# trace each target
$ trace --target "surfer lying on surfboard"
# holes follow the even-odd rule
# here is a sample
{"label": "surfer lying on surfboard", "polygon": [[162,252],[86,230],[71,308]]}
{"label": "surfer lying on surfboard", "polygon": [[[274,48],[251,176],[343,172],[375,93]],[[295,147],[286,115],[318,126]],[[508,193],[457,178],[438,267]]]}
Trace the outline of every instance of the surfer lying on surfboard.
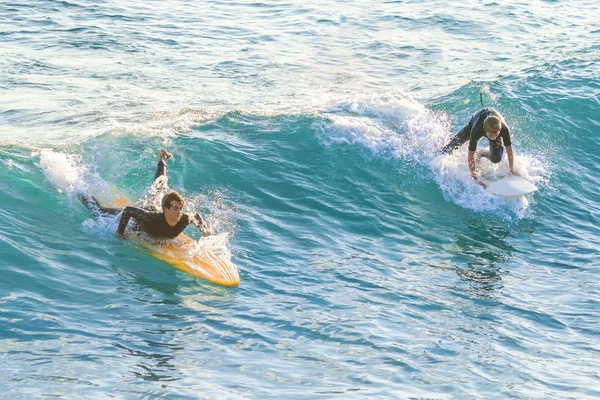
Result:
{"label": "surfer lying on surfboard", "polygon": [[[199,213],[192,215],[183,213],[184,199],[178,192],[171,190],[163,197],[161,204],[162,206],[162,212],[155,207],[151,209],[146,209],[130,206],[124,208],[102,207],[94,197],[81,194],[79,197],[81,201],[89,210],[98,215],[105,214],[116,215],[122,213],[116,235],[122,237],[130,219],[135,220],[134,230],[138,231],[142,231],[156,238],[176,238],[188,225],[193,224],[197,226],[202,234],[207,235],[211,234],[206,223]],[[173,156],[162,148],[160,155],[156,172],[154,177],[154,181],[164,176],[166,179],[167,173],[166,160]]]}
{"label": "surfer lying on surfboard", "polygon": [[499,163],[503,155],[503,144],[507,149],[508,163],[511,174],[518,175],[514,169],[514,158],[511,144],[510,131],[501,114],[493,108],[485,108],[476,112],[471,118],[466,126],[454,136],[451,140],[442,150],[442,154],[448,154],[469,140],[468,155],[468,164],[471,176],[476,181],[485,188],[485,184],[479,180],[475,167],[475,153],[479,139],[486,136],[489,142],[489,150],[481,150],[478,154],[478,160],[482,157],[488,158],[493,163]]}

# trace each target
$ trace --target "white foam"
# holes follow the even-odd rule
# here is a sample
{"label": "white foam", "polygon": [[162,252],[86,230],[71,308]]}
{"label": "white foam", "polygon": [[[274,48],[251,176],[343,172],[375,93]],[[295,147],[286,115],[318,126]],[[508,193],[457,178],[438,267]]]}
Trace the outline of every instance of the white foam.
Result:
{"label": "white foam", "polygon": [[182,133],[189,133],[193,127],[201,123],[217,118],[221,114],[204,110],[187,108],[182,108],[171,111],[154,111],[149,114],[139,118],[132,118],[125,122],[114,120],[111,121],[113,125],[111,133],[116,135],[123,134],[130,134],[156,137],[160,137],[165,140],[164,145],[169,145],[171,139]]}
{"label": "white foam", "polygon": [[431,157],[431,150],[439,150],[445,141],[446,134],[450,127],[450,123],[445,115],[428,110],[414,98],[400,93],[390,93],[381,95],[363,96],[358,96],[350,100],[344,100],[322,112],[332,123],[320,126],[328,143],[332,144],[349,143],[362,145],[376,155],[402,158],[408,161],[426,163]]}
{"label": "white foam", "polygon": [[46,178],[56,189],[60,193],[66,194],[71,198],[79,193],[92,194],[103,203],[107,203],[113,201],[115,197],[114,191],[111,188],[98,174],[92,171],[92,166],[83,163],[79,155],[59,152],[49,149],[42,149],[40,152],[32,154],[40,157],[39,165],[42,169]]}
{"label": "white foam", "polygon": [[85,233],[89,235],[100,236],[106,239],[111,239],[115,238],[121,214],[116,215],[103,215],[100,217],[92,217],[85,220],[82,224],[82,228]]}
{"label": "white foam", "polygon": [[[60,152],[49,149],[43,149],[39,152],[32,155],[40,157],[39,165],[42,169],[46,178],[56,189],[60,193],[66,194],[69,198],[72,205],[80,202],[74,198],[79,194],[92,194],[99,200],[101,204],[108,204],[114,199],[115,195],[111,190],[109,185],[95,173],[90,173],[90,166],[83,163],[80,156],[73,154]],[[83,222],[83,230],[87,233],[92,233],[107,237],[114,236],[118,223],[118,216],[111,216],[99,218],[92,218],[88,219]]]}
{"label": "white foam", "polygon": [[43,169],[46,179],[61,193],[73,194],[79,192],[86,192],[88,188],[83,178],[86,168],[81,165],[80,157],[75,155],[58,152],[48,149],[43,149],[38,153],[32,155],[40,155],[40,161],[39,165]]}
{"label": "white foam", "polygon": [[203,218],[208,224],[214,235],[202,237],[202,240],[214,237],[225,232],[228,235],[234,235],[237,229],[235,222],[238,218],[239,211],[227,203],[224,194],[217,190],[193,196],[186,196],[184,211],[192,214],[199,210],[211,210],[208,214],[201,212]]}

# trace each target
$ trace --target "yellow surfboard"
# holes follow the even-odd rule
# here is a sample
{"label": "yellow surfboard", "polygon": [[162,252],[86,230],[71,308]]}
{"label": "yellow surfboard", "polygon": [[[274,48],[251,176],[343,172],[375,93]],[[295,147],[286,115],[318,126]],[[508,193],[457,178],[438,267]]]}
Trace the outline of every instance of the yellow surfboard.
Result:
{"label": "yellow surfboard", "polygon": [[[170,240],[154,240],[144,235],[133,232],[127,234],[127,238],[133,240],[142,247],[150,251],[151,255],[170,264],[176,268],[189,274],[223,286],[232,287],[240,285],[240,278],[238,268],[231,260],[231,255],[219,246],[211,246],[209,239],[204,245],[197,242],[182,232],[177,238]],[[115,206],[124,207],[130,203],[125,197],[120,196],[112,202]]]}
{"label": "yellow surfboard", "polygon": [[231,260],[230,255],[225,255],[217,249],[209,246],[202,246],[188,236],[182,233],[177,238],[166,241],[154,241],[144,236],[134,233],[130,233],[126,237],[136,242],[145,249],[149,250],[151,255],[170,264],[176,268],[196,277],[202,278],[217,284],[230,287],[238,286],[240,282],[239,272],[236,266]]}

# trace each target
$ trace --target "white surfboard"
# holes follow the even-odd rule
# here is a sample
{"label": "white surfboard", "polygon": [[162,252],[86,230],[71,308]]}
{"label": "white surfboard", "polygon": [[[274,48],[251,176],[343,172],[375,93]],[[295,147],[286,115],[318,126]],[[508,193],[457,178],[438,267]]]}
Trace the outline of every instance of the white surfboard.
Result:
{"label": "white surfboard", "polygon": [[518,176],[511,176],[513,175],[491,182],[485,182],[487,185],[486,190],[495,195],[507,197],[513,197],[522,196],[539,190],[536,186],[522,177]]}

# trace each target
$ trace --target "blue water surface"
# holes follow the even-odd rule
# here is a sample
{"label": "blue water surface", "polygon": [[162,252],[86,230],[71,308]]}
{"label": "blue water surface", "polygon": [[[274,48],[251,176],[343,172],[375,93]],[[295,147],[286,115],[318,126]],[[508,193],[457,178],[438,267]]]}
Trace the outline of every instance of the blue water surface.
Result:
{"label": "blue water surface", "polygon": [[[483,2],[411,1],[233,2],[229,1],[185,2],[12,0],[0,3],[0,298],[0,386],[5,398],[412,398],[417,399],[600,398],[599,338],[600,330],[600,177],[600,112],[600,4],[594,1]],[[240,287],[224,288],[186,274],[114,235],[116,219],[95,219],[76,199],[81,190],[107,199],[119,192],[135,202],[147,198],[160,147],[175,155],[168,163],[170,186],[185,195],[187,211],[204,213],[240,271]],[[517,171],[540,189],[524,198],[507,199],[490,195],[469,178],[465,148],[444,157],[437,152],[482,104],[498,108],[511,128]],[[484,160],[479,167],[485,176],[495,178],[509,173],[506,160],[495,166]],[[190,226],[185,232],[196,239],[201,235]]]}

